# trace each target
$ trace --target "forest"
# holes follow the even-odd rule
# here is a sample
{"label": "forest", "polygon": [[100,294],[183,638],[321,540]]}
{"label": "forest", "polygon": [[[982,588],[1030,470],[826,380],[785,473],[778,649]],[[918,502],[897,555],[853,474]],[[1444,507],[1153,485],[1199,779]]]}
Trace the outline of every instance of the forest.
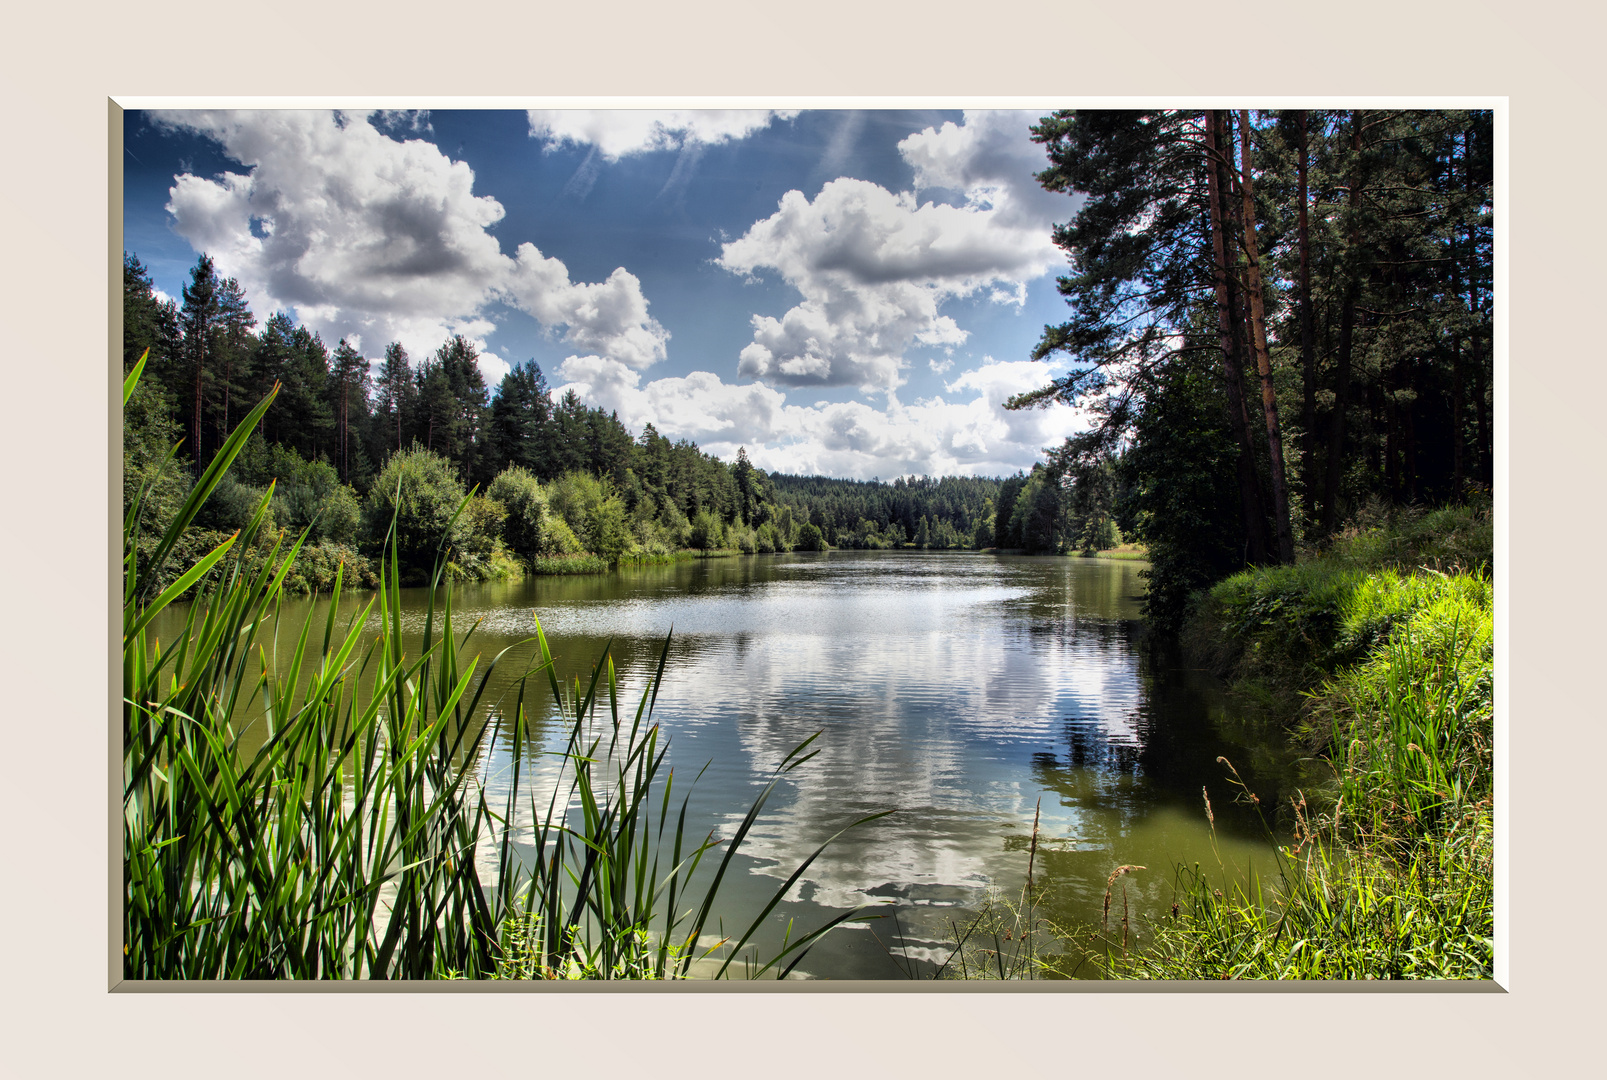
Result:
{"label": "forest", "polygon": [[1085,503],[1110,507],[1119,528],[1144,540],[1153,563],[1147,601],[1152,623],[1176,631],[1192,594],[1244,567],[1293,563],[1298,545],[1320,549],[1365,508],[1488,501],[1493,469],[1493,128],[1489,111],[1352,110],[1059,112],[1033,128],[1050,161],[1039,182],[1082,200],[1076,214],[1053,236],[1071,265],[1058,284],[1071,310],[1067,322],[1046,328],[1033,357],[1068,356],[1072,371],[1009,403],[1021,409],[1063,400],[1088,406],[1095,422],[1047,455],[1046,472]]}
{"label": "forest", "polygon": [[[624,560],[663,559],[692,550],[755,553],[834,547],[947,549],[995,546],[995,524],[1010,542],[1015,499],[998,505],[1000,481],[982,478],[900,476],[890,483],[765,474],[740,449],[734,462],[723,463],[685,439],[672,442],[648,423],[637,436],[612,413],[586,406],[571,389],[556,399],[534,360],[514,367],[494,389],[486,387],[474,345],[458,335],[415,363],[399,343],[389,344],[377,371],[343,339],[334,349],[281,311],[259,324],[238,281],[220,277],[210,256],[200,255],[179,301],[161,301],[137,253],[124,254],[124,372],[145,357],[146,373],[124,411],[124,505],[127,510],[141,484],[153,485],[141,506],[146,544],[248,409],[278,386],[275,402],[194,525],[184,552],[207,550],[245,522],[270,483],[273,525],[309,534],[294,585],[327,588],[334,565],[346,561],[360,584],[374,581],[370,562],[386,533],[399,481],[407,489],[405,558],[410,580],[421,580],[443,538],[453,549],[452,573],[473,579],[604,570]],[[472,490],[466,511],[448,535],[447,518]],[[176,445],[178,468],[164,465]]]}

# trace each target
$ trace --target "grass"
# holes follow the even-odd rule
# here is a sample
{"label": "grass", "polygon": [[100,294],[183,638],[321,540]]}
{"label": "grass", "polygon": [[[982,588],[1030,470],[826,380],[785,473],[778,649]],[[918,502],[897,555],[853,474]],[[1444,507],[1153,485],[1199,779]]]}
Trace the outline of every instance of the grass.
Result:
{"label": "grass", "polygon": [[1329,632],[1289,651],[1309,658],[1303,676],[1326,659],[1338,668],[1309,693],[1303,728],[1308,737],[1319,737],[1335,776],[1330,788],[1290,805],[1295,841],[1276,848],[1278,878],[1216,888],[1200,865],[1178,871],[1176,916],[1154,928],[1155,946],[1136,956],[1109,957],[1109,974],[1115,978],[1482,979],[1493,978],[1493,586],[1483,573],[1360,571],[1344,566],[1305,566],[1263,573],[1269,582],[1231,585],[1239,594],[1266,600],[1288,581],[1312,583],[1297,611],[1330,610]]}
{"label": "grass", "polygon": [[[1481,509],[1449,508],[1353,531],[1329,550],[1295,565],[1247,572],[1221,582],[1200,599],[1188,632],[1193,652],[1234,680],[1241,700],[1259,700],[1332,768],[1332,782],[1283,806],[1281,833],[1262,817],[1276,872],[1242,881],[1221,863],[1176,868],[1172,912],[1143,927],[1143,947],[1130,947],[1130,923],[1118,887],[1122,866],[1107,881],[1105,924],[1068,930],[1033,919],[1028,893],[1014,906],[995,898],[956,937],[949,974],[975,978],[1037,978],[1093,953],[1111,979],[1489,979],[1493,977],[1493,583],[1488,570],[1489,517]],[[1219,759],[1245,800],[1261,806],[1225,759]]]}
{"label": "grass", "polygon": [[1078,553],[1081,557],[1114,560],[1149,560],[1149,554],[1144,544],[1134,543],[1125,543],[1114,548],[1098,551],[1085,551]]}
{"label": "grass", "polygon": [[[439,610],[431,599],[420,642],[402,636],[397,548],[391,541],[375,594],[355,617],[337,621],[343,574],[338,569],[327,605],[312,605],[298,628],[279,618],[284,587],[305,541],[261,538],[270,491],[249,523],[164,586],[163,564],[269,405],[271,393],[225,443],[147,559],[139,558],[139,494],[125,521],[123,668],[123,968],[129,979],[684,978],[703,960],[724,978],[740,955],[748,975],[786,974],[823,933],[860,912],[848,912],[756,959],[747,944],[819,851],[803,862],[740,936],[708,935],[716,895],[736,853],[780,779],[812,758],[807,741],[782,760],[730,838],[686,832],[687,801],[666,761],[667,745],[652,717],[669,643],[633,711],[625,707],[611,655],[600,656],[585,683],[559,684],[543,633],[484,662],[454,626],[449,580]],[[567,726],[556,782],[543,800],[523,783],[541,674]],[[475,768],[483,746],[504,731],[516,746],[507,798],[493,803]],[[149,635],[153,619],[213,570],[166,649]],[[495,669],[523,663],[510,700],[484,700]],[[441,586],[449,552],[437,557],[434,585]],[[260,542],[269,557],[249,560],[240,554]],[[141,374],[138,364],[125,384],[125,400]]]}
{"label": "grass", "polygon": [[606,560],[594,554],[588,552],[569,555],[537,555],[531,561],[532,573],[536,575],[575,575],[608,573],[611,569]]}
{"label": "grass", "polygon": [[1183,644],[1193,660],[1245,689],[1268,694],[1287,716],[1299,714],[1305,692],[1346,667],[1359,663],[1388,638],[1394,627],[1424,608],[1452,594],[1489,607],[1492,527],[1487,507],[1450,507],[1426,513],[1403,511],[1373,528],[1350,528],[1330,548],[1290,565],[1247,570],[1223,580],[1198,597],[1182,632]]}

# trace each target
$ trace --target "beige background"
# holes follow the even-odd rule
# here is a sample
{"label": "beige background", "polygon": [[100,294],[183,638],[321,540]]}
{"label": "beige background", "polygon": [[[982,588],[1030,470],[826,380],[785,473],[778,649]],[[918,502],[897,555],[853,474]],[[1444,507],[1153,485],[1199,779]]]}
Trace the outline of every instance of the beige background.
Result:
{"label": "beige background", "polygon": [[[1359,1067],[1377,1075],[1569,1075],[1602,1067],[1587,1043],[1600,1016],[1602,867],[1597,791],[1607,713],[1596,693],[1603,591],[1596,573],[1604,393],[1598,295],[1602,253],[1599,19],[1568,3],[1360,3],[1311,7],[1163,2],[1082,10],[1073,3],[620,3],[554,13],[530,4],[348,6],[323,3],[116,5],[7,15],[3,157],[3,524],[0,530],[14,605],[4,627],[3,940],[0,1052],[11,1075],[439,1075],[459,1072],[750,1075],[1336,1075]],[[1507,443],[1505,613],[1509,815],[1506,994],[1152,993],[108,994],[108,842],[107,655],[110,649],[108,304],[119,242],[108,239],[108,96],[304,95],[442,103],[443,95],[815,95],[940,97],[959,105],[998,95],[1071,104],[1072,96],[1226,97],[1232,105],[1284,102],[1297,93],[1353,105],[1358,95],[1509,96],[1508,304],[1496,323],[1510,343]],[[85,781],[65,790],[50,783],[64,768]],[[88,662],[62,659],[72,641]]]}

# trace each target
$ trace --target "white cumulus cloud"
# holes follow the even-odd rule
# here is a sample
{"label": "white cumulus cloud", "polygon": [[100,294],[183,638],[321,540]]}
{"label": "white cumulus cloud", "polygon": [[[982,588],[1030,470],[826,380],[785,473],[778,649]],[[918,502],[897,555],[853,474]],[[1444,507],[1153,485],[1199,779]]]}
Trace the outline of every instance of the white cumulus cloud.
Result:
{"label": "white cumulus cloud", "polygon": [[996,362],[990,359],[944,385],[952,400],[939,397],[902,405],[892,393],[883,409],[860,402],[819,402],[806,406],[788,404],[784,392],[760,383],[731,384],[709,371],[643,382],[641,374],[616,361],[596,356],[573,356],[559,365],[556,395],[572,389],[589,404],[616,412],[626,425],[638,431],[649,422],[666,437],[691,439],[707,452],[729,459],[742,446],[756,465],[768,470],[864,478],[915,473],[930,475],[1000,475],[1031,467],[1044,449],[1087,424],[1076,410],[1059,404],[1048,409],[1011,412],[1001,406],[1009,397],[1044,384],[1050,369],[1032,361]]}
{"label": "white cumulus cloud", "polygon": [[[844,177],[828,182],[813,200],[796,190],[786,193],[772,216],[754,224],[743,236],[724,245],[717,265],[748,277],[772,270],[801,293],[803,301],[780,317],[753,315],[753,341],[740,352],[738,374],[784,385],[848,385],[889,390],[903,383],[904,352],[913,345],[953,347],[965,341],[968,333],[940,309],[944,301],[988,288],[992,301],[1023,305],[1026,284],[1061,262],[1050,235],[1055,213],[1066,215],[1068,201],[1042,193],[1031,174],[1044,166],[1042,151],[1028,139],[1026,113],[966,113],[965,123],[920,132],[900,142],[899,150],[915,169],[918,191],[895,193],[870,182]],[[961,205],[919,200],[919,188],[950,188],[964,196]]]}
{"label": "white cumulus cloud", "polygon": [[746,137],[778,120],[792,119],[799,110],[730,110],[706,109],[658,110],[527,110],[530,136],[543,140],[550,148],[564,144],[594,147],[605,160],[652,151],[675,150],[691,144],[713,145]]}
{"label": "white cumulus cloud", "polygon": [[663,358],[668,335],[650,315],[638,279],[621,267],[602,283],[571,282],[566,266],[526,243],[510,258],[488,229],[505,215],[497,199],[473,194],[474,171],[421,139],[399,140],[383,133],[366,116],[328,112],[270,110],[237,112],[181,111],[155,114],[157,122],[209,136],[249,171],[208,178],[186,173],[175,178],[167,206],[177,232],[197,249],[212,254],[222,274],[239,278],[259,315],[286,308],[330,341],[346,337],[376,357],[389,341],[398,340],[415,356],[426,355],[454,333],[480,341],[495,328],[484,312],[496,300],[510,301],[579,347],[641,367]]}
{"label": "white cumulus cloud", "polygon": [[556,258],[546,257],[531,243],[520,244],[507,288],[515,303],[546,325],[567,325],[566,339],[580,348],[600,353],[636,368],[643,368],[665,357],[668,334],[647,312],[647,301],[636,276],[618,267],[603,283],[571,283],[566,265]]}

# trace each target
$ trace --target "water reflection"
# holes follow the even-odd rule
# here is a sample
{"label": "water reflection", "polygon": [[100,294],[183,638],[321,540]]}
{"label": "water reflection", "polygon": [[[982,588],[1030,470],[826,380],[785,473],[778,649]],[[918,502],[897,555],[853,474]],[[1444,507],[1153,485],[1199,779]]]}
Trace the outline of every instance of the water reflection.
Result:
{"label": "water reflection", "polygon": [[[759,908],[805,857],[847,821],[888,808],[898,812],[839,838],[807,871],[769,921],[770,941],[778,941],[789,918],[806,929],[845,909],[873,903],[893,917],[832,933],[802,966],[814,978],[893,978],[931,973],[945,959],[952,934],[991,888],[1021,890],[1034,814],[1039,813],[1038,881],[1053,918],[1098,923],[1108,874],[1122,863],[1149,867],[1125,880],[1130,904],[1153,913],[1170,905],[1171,867],[1196,861],[1242,868],[1268,855],[1255,814],[1233,805],[1217,756],[1229,757],[1270,806],[1285,790],[1284,762],[1235,719],[1211,681],[1136,647],[1142,564],[1077,559],[835,552],[701,561],[598,576],[462,589],[455,596],[459,632],[478,621],[472,642],[486,658],[534,633],[538,616],[565,682],[584,675],[605,646],[611,647],[632,708],[673,625],[670,658],[654,715],[668,736],[679,785],[706,766],[692,794],[689,833],[729,835],[780,760],[818,730],[818,756],[782,781],[722,890],[727,923]],[[503,733],[490,742],[480,771],[495,800],[503,797],[513,749]],[[535,649],[525,644],[506,660],[487,701],[503,701]],[[421,633],[425,596],[418,590],[405,599],[404,628]],[[537,716],[532,742],[550,745],[563,728],[551,712]],[[547,757],[525,769],[542,786],[556,781]],[[1217,832],[1205,820],[1202,786],[1216,804]],[[534,695],[547,708],[544,676]]]}

